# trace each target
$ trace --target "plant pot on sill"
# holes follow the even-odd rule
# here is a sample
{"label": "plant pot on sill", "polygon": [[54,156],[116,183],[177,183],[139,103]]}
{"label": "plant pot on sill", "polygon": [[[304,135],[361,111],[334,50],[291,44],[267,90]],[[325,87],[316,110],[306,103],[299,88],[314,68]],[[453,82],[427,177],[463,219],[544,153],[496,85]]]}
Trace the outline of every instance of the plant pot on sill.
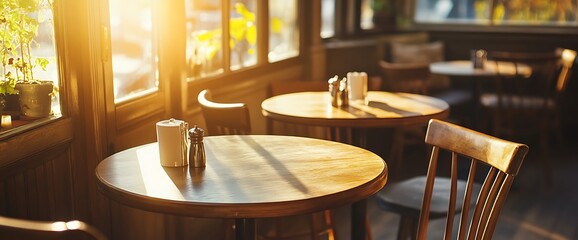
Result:
{"label": "plant pot on sill", "polygon": [[52,81],[42,81],[39,83],[17,83],[15,88],[19,91],[20,103],[20,110],[23,118],[28,119],[33,119],[46,117],[51,114],[52,96],[51,97],[54,87]]}

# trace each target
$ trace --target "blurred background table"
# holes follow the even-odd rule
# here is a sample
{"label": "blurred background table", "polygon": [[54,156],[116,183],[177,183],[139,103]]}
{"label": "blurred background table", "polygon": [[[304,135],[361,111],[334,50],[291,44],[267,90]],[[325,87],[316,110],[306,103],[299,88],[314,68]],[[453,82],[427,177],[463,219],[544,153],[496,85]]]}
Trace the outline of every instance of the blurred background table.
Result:
{"label": "blurred background table", "polygon": [[431,73],[451,77],[452,81],[466,82],[465,84],[471,86],[472,96],[472,126],[471,127],[477,130],[481,130],[479,120],[481,113],[480,98],[482,90],[482,85],[484,81],[491,81],[501,76],[505,77],[524,76],[529,77],[532,73],[531,67],[523,64],[516,64],[512,62],[497,61],[488,61],[484,64],[484,68],[474,68],[471,60],[456,60],[431,63],[429,67]]}

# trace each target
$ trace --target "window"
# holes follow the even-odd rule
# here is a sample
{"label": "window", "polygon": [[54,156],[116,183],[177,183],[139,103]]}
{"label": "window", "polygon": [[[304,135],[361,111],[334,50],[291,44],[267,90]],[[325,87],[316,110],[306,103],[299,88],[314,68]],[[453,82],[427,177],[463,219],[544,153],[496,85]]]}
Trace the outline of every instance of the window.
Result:
{"label": "window", "polygon": [[322,18],[321,34],[320,34],[322,38],[329,38],[334,36],[335,34],[335,11],[336,9],[335,0],[322,0],[321,4]]}
{"label": "window", "polygon": [[410,1],[382,0],[348,0],[344,1],[328,0],[322,0],[321,5],[322,22],[321,31],[321,38],[340,37],[346,37],[358,35],[376,34],[382,32],[394,31],[398,20],[403,20],[404,7]]}
{"label": "window", "polygon": [[374,25],[373,21],[374,13],[372,6],[375,2],[372,0],[362,0],[361,11],[361,21],[360,19],[362,29],[373,29]]}
{"label": "window", "polygon": [[[54,35],[54,21],[52,9],[48,1],[40,1],[42,11],[36,16],[39,19],[38,34],[35,40],[36,44],[31,44],[31,51],[33,56],[48,59],[48,64],[44,70],[37,68],[33,69],[35,77],[39,79],[51,79],[58,90],[59,76],[56,58]],[[52,104],[52,110],[53,114],[58,115],[60,114],[60,100],[58,92],[55,93]]]}
{"label": "window", "polygon": [[[46,0],[28,1],[3,1],[0,5],[0,51],[2,55],[0,59],[0,93],[7,96],[0,96],[0,112],[9,116],[11,125],[13,120],[32,120],[42,118],[46,115],[52,115],[59,116],[61,112],[59,95],[58,91],[59,79],[54,34],[54,20],[51,2]],[[15,84],[21,81],[51,81],[56,91],[52,91],[51,98],[46,98],[48,106],[33,107],[33,111],[29,109],[33,116],[26,116],[26,112],[21,107],[19,102],[23,99],[24,94],[20,91],[18,96]],[[34,97],[28,101],[33,104],[43,102]],[[12,125],[13,128],[29,122]],[[8,121],[8,116],[3,116],[4,120]],[[29,107],[25,103],[22,107]]]}
{"label": "window", "polygon": [[189,0],[185,2],[186,6],[187,52],[187,67],[188,77],[192,79],[216,75],[223,72],[223,63],[222,20],[222,6],[220,1],[195,1]]}
{"label": "window", "polygon": [[[298,56],[299,49],[298,0],[271,0],[267,1],[247,0],[185,0],[186,16],[187,48],[186,52],[187,72],[188,80],[192,80],[213,77],[257,65],[256,63],[275,62]],[[261,26],[269,28],[268,35],[263,40],[268,42],[258,43],[260,36],[259,21],[268,21]],[[259,16],[259,11],[261,7],[269,9],[269,16]],[[258,59],[264,56],[268,59]],[[222,41],[227,37],[229,41]]]}
{"label": "window", "polygon": [[258,17],[256,13],[256,0],[230,0],[230,15],[229,26],[230,38],[229,42],[231,59],[231,69],[234,70],[254,65],[257,63],[257,28],[257,23]]}
{"label": "window", "polygon": [[562,26],[576,26],[578,9],[576,1],[560,0],[542,1],[544,0],[530,0],[524,1],[520,0],[502,1],[480,0],[418,0],[416,5],[415,14],[415,20],[419,23],[465,23],[501,25],[539,25]]}
{"label": "window", "polygon": [[115,103],[122,102],[149,93],[154,92],[158,90],[157,70],[155,40],[153,36],[152,11],[153,0],[109,0],[110,20],[110,27],[112,55],[112,65],[114,78],[113,83],[114,87]]}
{"label": "window", "polygon": [[297,56],[299,48],[299,37],[297,13],[297,0],[269,0],[269,51],[268,57],[270,62],[273,62]]}

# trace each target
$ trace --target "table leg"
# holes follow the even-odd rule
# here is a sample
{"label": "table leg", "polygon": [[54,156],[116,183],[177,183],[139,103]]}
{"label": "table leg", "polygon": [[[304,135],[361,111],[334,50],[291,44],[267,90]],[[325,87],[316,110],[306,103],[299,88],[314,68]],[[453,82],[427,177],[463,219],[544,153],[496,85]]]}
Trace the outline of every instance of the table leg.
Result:
{"label": "table leg", "polygon": [[234,239],[241,240],[254,240],[255,238],[255,230],[256,232],[255,224],[255,220],[251,218],[242,218],[240,219],[235,219],[235,228],[236,238]]}
{"label": "table leg", "polygon": [[472,85],[472,90],[473,96],[472,94],[473,108],[473,119],[472,123],[473,127],[477,130],[480,130],[481,123],[480,119],[481,115],[481,110],[482,112],[480,101],[481,93],[482,89],[480,80],[476,78],[476,79],[473,80]]}
{"label": "table leg", "polygon": [[351,207],[351,239],[362,240],[367,239],[366,224],[367,226],[366,207],[367,203],[365,199],[359,201],[352,204]]}

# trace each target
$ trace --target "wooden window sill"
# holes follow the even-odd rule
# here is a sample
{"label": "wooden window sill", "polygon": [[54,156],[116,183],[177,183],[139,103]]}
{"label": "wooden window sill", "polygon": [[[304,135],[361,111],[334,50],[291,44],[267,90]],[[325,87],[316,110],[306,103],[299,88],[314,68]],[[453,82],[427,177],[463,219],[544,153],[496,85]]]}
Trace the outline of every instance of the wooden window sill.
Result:
{"label": "wooden window sill", "polygon": [[25,132],[30,131],[39,127],[46,125],[55,121],[63,117],[60,113],[43,118],[28,120],[23,119],[13,120],[12,121],[11,127],[0,127],[0,141],[7,139]]}

